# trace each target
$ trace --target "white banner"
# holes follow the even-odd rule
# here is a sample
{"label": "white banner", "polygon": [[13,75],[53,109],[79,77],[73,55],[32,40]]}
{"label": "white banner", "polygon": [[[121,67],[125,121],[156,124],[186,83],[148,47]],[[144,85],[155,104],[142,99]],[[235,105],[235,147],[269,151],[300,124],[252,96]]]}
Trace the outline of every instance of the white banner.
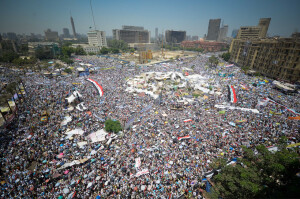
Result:
{"label": "white banner", "polygon": [[135,159],[135,167],[137,168],[141,166],[141,161],[140,157],[139,157]]}
{"label": "white banner", "polygon": [[138,177],[145,174],[149,174],[149,170],[148,169],[144,169],[136,173],[135,177]]}

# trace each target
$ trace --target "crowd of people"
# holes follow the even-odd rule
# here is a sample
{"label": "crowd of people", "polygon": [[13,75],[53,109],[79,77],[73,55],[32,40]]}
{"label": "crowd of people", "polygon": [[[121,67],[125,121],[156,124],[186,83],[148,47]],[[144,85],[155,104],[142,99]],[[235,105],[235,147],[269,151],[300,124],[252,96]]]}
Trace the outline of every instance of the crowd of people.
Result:
{"label": "crowd of people", "polygon": [[[300,94],[287,95],[273,88],[269,79],[261,79],[246,75],[235,66],[229,67],[220,66],[214,67],[207,65],[208,55],[200,55],[194,58],[173,62],[167,66],[156,64],[151,66],[137,67],[125,66],[112,68],[105,70],[100,69],[120,65],[118,61],[94,56],[82,56],[77,59],[84,63],[88,63],[101,68],[88,75],[103,87],[104,95],[100,97],[94,86],[83,77],[68,76],[50,79],[37,73],[22,77],[26,92],[23,103],[18,103],[18,118],[10,129],[2,129],[1,158],[1,198],[177,198],[183,195],[192,198],[203,198],[203,179],[206,173],[212,171],[211,163],[218,158],[232,159],[243,155],[242,145],[252,148],[259,144],[275,146],[280,136],[285,135],[291,144],[299,141],[299,120],[287,119],[295,114],[270,102],[258,107],[258,100],[269,97],[299,112]],[[198,97],[192,104],[182,105],[183,109],[172,110],[171,103],[183,97],[162,92],[162,103],[158,103],[149,95],[136,95],[125,92],[127,86],[126,79],[144,72],[155,71],[163,72],[170,71],[182,71],[182,67],[194,69],[188,73],[209,76],[222,94],[221,95],[207,94],[208,98]],[[124,129],[111,143],[103,142],[92,143],[88,135],[104,127],[104,121],[108,119],[119,120],[124,127],[134,115],[135,119],[128,129]],[[84,111],[74,109],[70,111],[66,97],[76,90],[83,96],[79,99],[88,109]],[[259,113],[234,109],[219,109],[214,106],[218,104],[229,104],[236,107],[257,109]],[[228,101],[227,85],[233,85],[237,95],[237,103],[233,104]],[[80,128],[84,133],[67,137],[65,132]],[[49,116],[47,121],[41,121],[42,111],[47,111]],[[63,165],[79,159],[80,163],[65,167]],[[61,125],[66,116],[73,118],[67,124]],[[225,74],[234,74],[229,77],[220,76],[218,72]],[[77,144],[84,141],[88,143],[82,146]]]}

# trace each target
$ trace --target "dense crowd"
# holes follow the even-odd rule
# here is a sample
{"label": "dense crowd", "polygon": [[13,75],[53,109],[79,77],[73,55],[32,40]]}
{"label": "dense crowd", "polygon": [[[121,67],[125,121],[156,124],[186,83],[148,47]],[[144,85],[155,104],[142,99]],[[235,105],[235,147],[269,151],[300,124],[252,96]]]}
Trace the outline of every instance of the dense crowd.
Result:
{"label": "dense crowd", "polygon": [[[290,108],[299,112],[300,94],[287,95],[273,88],[271,83],[255,77],[248,76],[241,72],[237,66],[230,67],[218,66],[214,68],[207,66],[208,56],[202,55],[194,58],[173,62],[167,66],[160,64],[138,68],[126,66],[103,70],[96,70],[88,76],[96,81],[104,88],[104,95],[100,97],[93,85],[82,77],[70,76],[50,79],[37,74],[22,77],[26,90],[25,102],[18,104],[18,119],[10,130],[2,129],[1,160],[1,198],[166,198],[177,198],[184,194],[192,198],[203,198],[203,179],[206,173],[211,171],[211,163],[217,158],[231,159],[242,156],[242,145],[252,148],[258,144],[269,146],[276,145],[279,137],[283,135],[289,138],[289,143],[299,142],[299,121],[287,119],[296,115],[279,106],[269,103],[264,106],[258,106],[258,100],[268,96]],[[207,98],[200,97],[191,104],[183,105],[183,110],[175,110],[170,107],[178,97],[166,92],[161,93],[163,103],[159,104],[150,96],[135,95],[124,92],[127,86],[126,79],[144,72],[155,71],[182,71],[183,67],[195,69],[189,74],[201,74],[210,77],[214,85],[220,89],[221,95],[211,95]],[[104,127],[104,121],[109,118],[119,120],[124,126],[133,115],[137,116],[130,129],[125,130],[111,143],[101,142],[93,143],[89,141],[88,135]],[[233,85],[236,90],[238,102],[231,106],[253,109],[258,109],[260,113],[227,109],[222,113],[214,105],[228,103],[227,85]],[[97,67],[106,68],[119,65],[117,61],[106,58],[98,58],[94,56],[83,56],[78,58]],[[79,100],[85,104],[87,111],[72,110],[68,112],[69,103],[65,100],[76,89],[82,96]],[[65,132],[80,127],[85,133],[66,138]],[[62,169],[63,165],[74,160],[85,160],[78,164]],[[49,118],[47,122],[40,121],[43,110],[48,110]],[[60,124],[69,115],[73,120],[65,125]],[[235,74],[231,77],[222,77],[218,73]],[[135,175],[144,169],[150,172],[142,175]],[[87,141],[87,145],[79,146],[77,142]],[[136,161],[140,157],[140,166],[136,167]],[[241,89],[241,84],[245,85],[248,89]],[[188,139],[177,139],[188,135]],[[143,111],[146,106],[151,109]],[[98,153],[90,153],[96,149]],[[183,121],[189,119],[188,123]]]}

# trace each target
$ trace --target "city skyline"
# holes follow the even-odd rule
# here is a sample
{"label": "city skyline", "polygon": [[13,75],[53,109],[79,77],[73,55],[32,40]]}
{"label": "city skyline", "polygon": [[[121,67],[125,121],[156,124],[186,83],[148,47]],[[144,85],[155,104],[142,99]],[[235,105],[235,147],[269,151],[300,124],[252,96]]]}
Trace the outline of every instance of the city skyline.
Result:
{"label": "city skyline", "polygon": [[[268,34],[272,36],[277,35],[288,37],[296,30],[300,30],[300,25],[297,21],[300,17],[298,10],[300,6],[300,1],[291,0],[287,1],[279,0],[270,0],[260,1],[256,0],[244,2],[236,0],[216,1],[197,1],[193,0],[185,1],[161,1],[155,0],[150,2],[146,1],[145,2],[134,0],[124,2],[120,0],[106,1],[92,1],[97,30],[105,31],[107,36],[112,36],[112,30],[125,25],[142,26],[151,31],[151,37],[155,37],[155,29],[157,26],[159,35],[167,30],[179,30],[186,31],[188,35],[196,35],[201,37],[208,32],[208,27],[209,19],[221,18],[223,23],[229,25],[228,32],[229,37],[233,29],[239,29],[240,26],[255,26],[260,18],[268,17],[272,18],[269,28]],[[87,34],[91,27],[94,28],[89,1],[70,0],[60,1],[55,0],[51,1],[45,1],[31,0],[25,1],[9,0],[0,0],[0,4],[3,10],[0,14],[1,19],[0,24],[0,33],[10,32],[30,34],[30,33],[43,34],[45,30],[49,28],[61,34],[64,27],[73,30],[70,21],[70,10],[74,21],[77,33],[82,34]]]}

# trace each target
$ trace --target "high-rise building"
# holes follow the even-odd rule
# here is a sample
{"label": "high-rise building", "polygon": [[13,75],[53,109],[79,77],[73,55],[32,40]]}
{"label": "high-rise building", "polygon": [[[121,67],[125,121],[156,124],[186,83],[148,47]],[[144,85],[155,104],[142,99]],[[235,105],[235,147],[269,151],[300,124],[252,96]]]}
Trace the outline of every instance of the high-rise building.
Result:
{"label": "high-rise building", "polygon": [[167,43],[180,43],[185,40],[186,40],[186,31],[179,31],[167,30],[165,33],[165,39]]}
{"label": "high-rise building", "polygon": [[228,25],[224,25],[224,26],[220,28],[219,34],[218,41],[225,41],[223,40],[227,37],[228,29]]}
{"label": "high-rise building", "polygon": [[101,47],[101,48],[105,46],[106,48],[107,46],[107,45],[105,33],[104,31],[94,30],[95,31],[91,31],[87,33],[88,37],[88,42],[90,46],[92,46]]}
{"label": "high-rise building", "polygon": [[70,36],[69,29],[67,28],[63,28],[63,37],[66,38],[70,38]]}
{"label": "high-rise building", "polygon": [[71,15],[71,19],[70,17],[72,27],[73,35],[74,38],[77,38],[75,27],[73,18],[72,17]]}
{"label": "high-rise building", "polygon": [[261,31],[259,37],[261,38],[265,38],[267,34],[268,29],[271,19],[272,18],[261,18],[259,21],[258,27],[262,28],[261,29]]}
{"label": "high-rise building", "polygon": [[58,34],[59,33],[55,31],[51,31],[51,29],[47,29],[45,32],[45,40],[48,41],[58,41],[59,39]]}
{"label": "high-rise building", "polygon": [[272,18],[261,18],[259,22],[258,26],[248,26],[240,27],[240,28],[237,35],[237,39],[248,39],[248,40],[260,38],[265,38],[267,33],[268,29],[271,19]]}
{"label": "high-rise building", "polygon": [[150,33],[148,30],[144,30],[144,28],[143,27],[135,26],[122,26],[122,29],[114,29],[112,30],[113,34],[113,39],[126,41],[124,42],[128,43],[150,43]]}
{"label": "high-rise building", "polygon": [[257,26],[247,26],[243,27],[240,27],[240,28],[237,35],[237,39],[255,39],[259,38],[260,34],[261,28]]}
{"label": "high-rise building", "polygon": [[273,38],[271,39],[233,39],[229,51],[231,54],[230,61],[240,66],[246,66],[251,69],[273,78],[278,78],[297,82],[300,78],[300,61],[299,57],[300,47],[300,40],[296,38]]}
{"label": "high-rise building", "polygon": [[155,39],[157,42],[158,38],[158,28],[155,28]]}
{"label": "high-rise building", "polygon": [[206,40],[215,40],[215,42],[218,38],[220,27],[221,19],[210,19],[209,22],[208,31],[207,35]]}
{"label": "high-rise building", "polygon": [[195,48],[202,49],[209,52],[215,52],[219,51],[223,48],[229,47],[228,46],[228,44],[223,42],[219,42],[205,41],[201,40],[203,41],[197,40],[199,41],[185,41],[181,42],[181,47],[188,48]]}
{"label": "high-rise building", "polygon": [[231,36],[232,38],[236,38],[239,30],[238,29],[234,29],[232,32]]}

